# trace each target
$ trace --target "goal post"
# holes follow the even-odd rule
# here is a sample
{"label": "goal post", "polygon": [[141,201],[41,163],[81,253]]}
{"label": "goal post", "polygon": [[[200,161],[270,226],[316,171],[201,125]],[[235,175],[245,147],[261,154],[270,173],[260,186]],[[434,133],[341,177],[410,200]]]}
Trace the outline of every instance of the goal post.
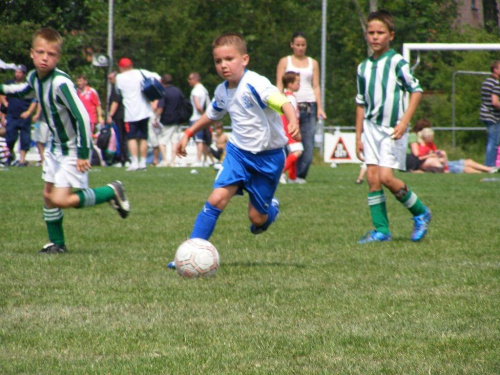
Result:
{"label": "goal post", "polygon": [[410,63],[411,51],[476,51],[483,50],[496,51],[500,50],[500,43],[403,43],[403,56],[406,61]]}
{"label": "goal post", "polygon": [[[421,51],[500,51],[500,43],[403,43],[402,54],[405,60],[410,64],[411,52],[414,51],[420,52]],[[459,74],[482,75],[488,75],[488,72],[455,71],[453,75],[452,80],[452,121],[450,130],[452,131],[452,147],[455,148],[455,134],[456,130],[479,130],[479,128],[457,128],[455,122],[455,76]],[[412,67],[417,68],[420,61],[420,55],[418,55],[416,64]]]}

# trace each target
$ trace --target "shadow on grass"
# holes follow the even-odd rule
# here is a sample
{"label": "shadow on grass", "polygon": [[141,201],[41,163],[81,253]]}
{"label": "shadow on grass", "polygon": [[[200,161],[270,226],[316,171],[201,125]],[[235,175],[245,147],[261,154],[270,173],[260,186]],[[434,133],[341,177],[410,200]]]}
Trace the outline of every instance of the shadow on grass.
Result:
{"label": "shadow on grass", "polygon": [[252,262],[248,261],[249,262],[224,262],[223,265],[225,267],[248,267],[246,268],[253,267],[282,267],[303,269],[307,267],[303,264],[299,263],[285,262],[276,262],[256,261]]}

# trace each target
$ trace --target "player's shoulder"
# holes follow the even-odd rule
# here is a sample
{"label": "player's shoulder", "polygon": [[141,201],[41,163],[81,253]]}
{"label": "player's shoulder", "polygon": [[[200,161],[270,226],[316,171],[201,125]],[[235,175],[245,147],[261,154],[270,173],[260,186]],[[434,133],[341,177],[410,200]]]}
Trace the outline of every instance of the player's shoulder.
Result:
{"label": "player's shoulder", "polygon": [[255,88],[265,88],[270,86],[274,86],[268,78],[256,72],[248,70],[243,77],[242,80],[245,85],[249,85]]}

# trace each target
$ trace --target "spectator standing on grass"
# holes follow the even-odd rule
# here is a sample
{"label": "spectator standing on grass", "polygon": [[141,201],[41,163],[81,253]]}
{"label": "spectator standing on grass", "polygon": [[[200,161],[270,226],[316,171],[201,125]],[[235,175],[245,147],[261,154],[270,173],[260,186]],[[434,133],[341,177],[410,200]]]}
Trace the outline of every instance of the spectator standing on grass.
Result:
{"label": "spectator standing on grass", "polygon": [[327,118],[323,108],[321,100],[319,63],[316,60],[306,55],[307,41],[304,33],[300,32],[295,32],[292,36],[290,44],[293,54],[280,59],[277,68],[276,86],[282,91],[283,89],[282,77],[285,72],[289,71],[293,71],[300,74],[300,88],[295,94],[298,103],[299,111],[300,132],[304,150],[297,164],[297,181],[303,183],[307,177],[308,171],[313,159],[314,139],[316,120],[320,118],[325,119]]}
{"label": "spectator standing on grass", "polygon": [[7,164],[9,159],[10,153],[5,137],[6,133],[6,128],[0,122],[0,171],[5,169],[3,168],[7,167]]}
{"label": "spectator standing on grass", "polygon": [[[306,180],[297,179],[297,162],[301,155],[304,149],[302,142],[294,139],[288,132],[288,122],[285,115],[281,115],[282,119],[284,130],[288,140],[287,143],[288,154],[286,158],[283,173],[280,179],[280,183],[286,184],[287,183],[302,183]],[[284,88],[284,93],[290,101],[294,108],[299,126],[300,129],[298,106],[294,93],[298,91],[300,87],[300,74],[296,72],[286,72],[282,77],[282,81]],[[285,174],[286,174],[288,171],[288,181]]]}
{"label": "spectator standing on grass", "polygon": [[[15,157],[15,145],[18,139],[20,139],[19,161],[17,165],[20,167],[29,166],[25,158],[31,144],[31,115],[35,113],[37,105],[33,99],[29,99],[14,97],[9,97],[5,99],[3,104],[7,107],[6,114],[6,140],[10,153],[10,157],[9,161],[12,163]],[[24,85],[26,80],[27,69],[25,65],[19,65],[15,71],[15,79],[6,82],[5,84]]]}
{"label": "spectator standing on grass", "polygon": [[[407,127],[422,97],[422,89],[418,81],[412,74],[408,63],[389,46],[394,37],[394,21],[391,13],[382,10],[371,13],[367,18],[366,39],[374,54],[359,64],[357,72],[356,121],[356,148],[358,158],[367,164],[367,181],[369,186],[368,203],[375,230],[370,231],[357,242],[362,244],[373,242],[389,241],[392,239],[390,231],[383,186],[389,189],[399,202],[413,214],[414,227],[411,237],[411,241],[419,241],[426,235],[431,217],[431,212],[408,186],[394,175],[394,169],[405,170],[407,142]],[[410,93],[409,103],[406,108],[405,93]]]}
{"label": "spectator standing on grass", "polygon": [[[209,94],[207,90],[201,82],[201,78],[200,74],[196,72],[191,72],[188,78],[188,82],[192,89],[190,95],[190,100],[193,107],[193,113],[189,121],[190,125],[194,124],[202,115],[210,102]],[[197,148],[197,158],[195,166],[203,166],[207,156],[211,159],[213,165],[213,157],[209,150],[210,145],[212,141],[212,134],[210,128],[206,128],[194,134],[194,138]]]}
{"label": "spectator standing on grass", "polygon": [[148,149],[148,123],[153,114],[153,111],[150,103],[142,92],[142,85],[144,78],[154,77],[159,80],[160,76],[156,73],[151,72],[143,69],[134,69],[132,61],[128,58],[124,57],[119,60],[118,65],[120,73],[116,77],[116,89],[122,98],[125,111],[124,120],[129,126],[127,137],[131,163],[127,170],[128,171],[146,170],[146,161]]}
{"label": "spectator standing on grass", "polygon": [[[46,244],[40,252],[48,254],[67,252],[63,227],[63,208],[85,208],[109,201],[123,219],[128,216],[130,208],[122,183],[116,180],[105,186],[94,189],[88,188],[88,172],[91,168],[89,157],[92,144],[88,114],[78,96],[73,83],[68,75],[57,68],[62,46],[62,38],[58,32],[51,28],[41,28],[34,35],[30,54],[36,70],[29,72],[27,82],[23,84],[0,85],[0,94],[32,98],[36,97],[52,134],[50,147],[46,149],[42,175],[45,182],[43,194],[44,200],[43,217],[46,223],[50,243]],[[81,189],[73,192],[73,188]]]}
{"label": "spectator standing on grass", "polygon": [[92,136],[95,138],[99,129],[96,129],[96,125],[104,126],[104,120],[99,96],[96,90],[89,86],[86,76],[82,74],[77,77],[77,89],[78,96],[82,102],[89,116]]}
{"label": "spectator standing on grass", "polygon": [[[299,132],[295,111],[288,99],[266,78],[246,68],[249,62],[245,41],[241,35],[235,33],[223,34],[215,39],[212,45],[215,67],[218,74],[225,81],[217,86],[212,103],[202,117],[186,130],[177,146],[177,155],[186,156],[186,146],[190,138],[198,131],[209,126],[212,121],[220,121],[227,113],[231,118],[232,131],[227,146],[224,161],[214,183],[213,190],[196,219],[190,238],[200,238],[208,240],[214,231],[218,218],[234,195],[242,195],[245,189],[249,195],[248,216],[251,222],[250,231],[256,235],[266,231],[279,215],[279,202],[274,196],[283,169],[285,157],[283,148],[287,140],[280,117],[277,111],[285,113],[289,122],[289,133],[298,138]],[[168,267],[173,268],[175,264],[170,263]]]}
{"label": "spectator standing on grass", "polygon": [[487,126],[487,136],[486,151],[485,166],[495,166],[498,145],[500,134],[500,86],[499,82],[500,74],[500,60],[494,60],[490,66],[491,76],[482,83],[481,90],[481,96],[480,119]]}
{"label": "spectator standing on grass", "polygon": [[155,111],[155,119],[153,125],[156,129],[157,142],[163,159],[159,166],[164,167],[169,165],[166,158],[166,147],[169,142],[172,146],[172,153],[170,165],[173,165],[175,158],[175,137],[180,128],[180,109],[183,104],[184,98],[182,91],[176,86],[172,84],[173,80],[172,75],[168,74],[164,74],[161,78],[161,82],[164,88],[163,95],[158,101],[156,110]]}
{"label": "spectator standing on grass", "polygon": [[110,124],[115,123],[117,130],[117,134],[119,146],[119,159],[123,167],[124,165],[131,162],[128,155],[127,134],[126,125],[124,119],[124,108],[122,98],[116,90],[116,80],[117,72],[114,71],[108,74],[108,81],[112,86],[112,87],[108,101],[109,105],[107,123]]}

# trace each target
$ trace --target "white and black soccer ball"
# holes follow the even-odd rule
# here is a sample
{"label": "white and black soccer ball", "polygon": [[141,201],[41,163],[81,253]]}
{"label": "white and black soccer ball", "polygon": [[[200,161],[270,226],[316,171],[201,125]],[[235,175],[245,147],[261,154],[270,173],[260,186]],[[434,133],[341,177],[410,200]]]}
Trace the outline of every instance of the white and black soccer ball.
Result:
{"label": "white and black soccer ball", "polygon": [[219,254],[215,246],[208,241],[198,238],[192,238],[194,239],[189,239],[182,243],[178,248],[175,255],[175,264],[177,272],[180,276],[189,278],[214,276],[220,264],[220,259]]}

